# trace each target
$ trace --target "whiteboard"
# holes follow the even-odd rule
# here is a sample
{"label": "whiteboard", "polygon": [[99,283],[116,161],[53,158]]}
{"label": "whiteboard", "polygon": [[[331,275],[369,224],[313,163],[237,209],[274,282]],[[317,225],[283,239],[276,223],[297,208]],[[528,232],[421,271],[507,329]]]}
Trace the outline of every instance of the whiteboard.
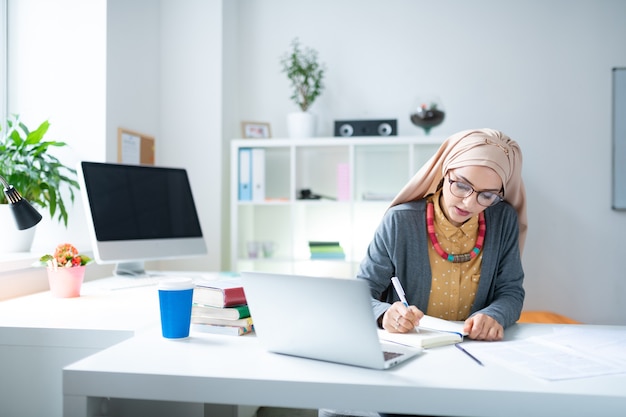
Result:
{"label": "whiteboard", "polygon": [[616,210],[626,210],[626,68],[613,68],[613,126],[612,130],[613,138],[613,170],[612,193],[613,199],[612,204],[612,208]]}

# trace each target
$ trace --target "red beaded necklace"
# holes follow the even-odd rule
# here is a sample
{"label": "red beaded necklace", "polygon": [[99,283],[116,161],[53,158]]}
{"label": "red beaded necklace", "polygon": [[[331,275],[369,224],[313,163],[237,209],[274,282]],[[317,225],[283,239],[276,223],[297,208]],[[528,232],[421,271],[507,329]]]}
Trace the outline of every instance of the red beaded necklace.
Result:
{"label": "red beaded necklace", "polygon": [[479,223],[478,235],[475,246],[469,253],[454,255],[446,253],[441,247],[440,243],[438,241],[435,233],[434,218],[434,204],[430,201],[427,205],[426,221],[428,234],[436,252],[444,259],[453,263],[461,263],[466,262],[476,257],[480,252],[483,246],[486,229],[484,214],[484,212],[479,213],[478,223]]}

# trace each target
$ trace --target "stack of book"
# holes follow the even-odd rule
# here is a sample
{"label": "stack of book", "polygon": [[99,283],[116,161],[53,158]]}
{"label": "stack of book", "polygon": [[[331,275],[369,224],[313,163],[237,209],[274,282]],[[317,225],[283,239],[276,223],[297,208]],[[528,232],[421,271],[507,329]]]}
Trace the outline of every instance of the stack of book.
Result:
{"label": "stack of book", "polygon": [[345,259],[345,254],[339,242],[309,241],[310,255],[310,259]]}
{"label": "stack of book", "polygon": [[239,278],[204,281],[196,281],[194,290],[191,321],[192,330],[209,333],[232,335],[244,335],[253,332],[253,322],[248,308],[242,283]]}

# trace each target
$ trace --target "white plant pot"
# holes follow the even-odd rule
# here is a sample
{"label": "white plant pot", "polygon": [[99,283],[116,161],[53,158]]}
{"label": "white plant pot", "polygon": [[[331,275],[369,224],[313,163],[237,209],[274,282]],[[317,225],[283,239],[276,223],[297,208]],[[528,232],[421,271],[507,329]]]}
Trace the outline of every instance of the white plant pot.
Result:
{"label": "white plant pot", "polygon": [[315,136],[316,120],[314,114],[307,112],[294,112],[287,115],[287,126],[288,136],[291,138],[309,138]]}
{"label": "white plant pot", "polygon": [[5,253],[30,252],[33,243],[36,227],[24,230],[17,229],[12,212],[8,204],[0,204],[0,226],[1,230],[0,247],[0,254]]}

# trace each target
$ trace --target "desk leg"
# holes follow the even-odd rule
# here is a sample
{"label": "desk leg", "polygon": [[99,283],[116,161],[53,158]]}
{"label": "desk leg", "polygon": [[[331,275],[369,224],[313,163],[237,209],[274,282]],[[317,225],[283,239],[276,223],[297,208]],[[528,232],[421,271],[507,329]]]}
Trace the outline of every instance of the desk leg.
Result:
{"label": "desk leg", "polygon": [[63,417],[91,417],[100,415],[101,404],[103,399],[99,398],[80,396],[64,395],[63,400]]}
{"label": "desk leg", "polygon": [[255,416],[257,411],[258,407],[246,406],[229,405],[215,404],[204,404],[204,417],[251,417]]}

